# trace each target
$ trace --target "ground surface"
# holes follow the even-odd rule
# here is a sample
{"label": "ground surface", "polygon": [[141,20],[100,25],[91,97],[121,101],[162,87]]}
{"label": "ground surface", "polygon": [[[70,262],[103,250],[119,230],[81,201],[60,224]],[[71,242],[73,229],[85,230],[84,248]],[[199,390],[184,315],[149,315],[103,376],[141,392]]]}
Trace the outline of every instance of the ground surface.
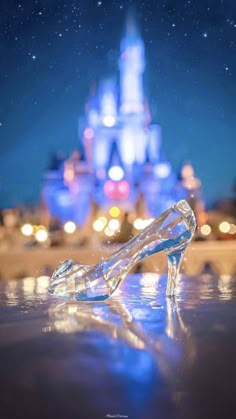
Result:
{"label": "ground surface", "polygon": [[105,303],[83,304],[66,303],[47,297],[48,278],[0,281],[0,395],[1,417],[10,419],[25,418],[58,418],[75,419],[118,417],[154,419],[236,418],[236,279],[226,275],[218,277],[208,274],[190,278],[181,276],[175,301],[165,300],[165,277],[154,274],[130,275],[115,295]]}

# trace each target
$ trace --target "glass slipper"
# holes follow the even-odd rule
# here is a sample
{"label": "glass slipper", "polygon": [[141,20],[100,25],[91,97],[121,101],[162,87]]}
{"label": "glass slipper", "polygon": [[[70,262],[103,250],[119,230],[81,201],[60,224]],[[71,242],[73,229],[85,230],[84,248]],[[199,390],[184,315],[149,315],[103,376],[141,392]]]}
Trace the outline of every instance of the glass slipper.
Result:
{"label": "glass slipper", "polygon": [[158,217],[142,231],[123,246],[108,257],[95,265],[86,265],[74,264],[72,260],[66,260],[59,265],[54,272],[50,281],[49,292],[50,294],[64,299],[82,301],[101,301],[110,297],[131,269],[135,265],[145,258],[158,252],[165,251],[168,261],[168,273],[166,293],[167,296],[174,296],[176,287],[176,280],[179,270],[185,249],[191,241],[196,228],[196,222],[194,214],[190,206],[185,200],[181,200]]}

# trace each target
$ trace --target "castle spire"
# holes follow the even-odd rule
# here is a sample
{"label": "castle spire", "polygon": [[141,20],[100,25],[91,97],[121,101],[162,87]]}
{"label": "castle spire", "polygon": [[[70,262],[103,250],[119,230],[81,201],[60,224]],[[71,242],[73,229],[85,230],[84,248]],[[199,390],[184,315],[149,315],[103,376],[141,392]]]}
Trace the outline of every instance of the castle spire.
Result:
{"label": "castle spire", "polygon": [[143,74],[145,66],[144,45],[139,33],[135,18],[133,13],[129,13],[127,17],[125,35],[121,42],[121,53],[119,65],[120,69],[121,104],[121,112],[124,114],[143,112],[143,104],[144,100],[143,89]]}
{"label": "castle spire", "polygon": [[132,11],[130,10],[127,15],[126,22],[126,28],[125,33],[126,31],[126,37],[133,38],[138,38],[140,37],[137,24],[136,21],[135,15],[134,11]]}

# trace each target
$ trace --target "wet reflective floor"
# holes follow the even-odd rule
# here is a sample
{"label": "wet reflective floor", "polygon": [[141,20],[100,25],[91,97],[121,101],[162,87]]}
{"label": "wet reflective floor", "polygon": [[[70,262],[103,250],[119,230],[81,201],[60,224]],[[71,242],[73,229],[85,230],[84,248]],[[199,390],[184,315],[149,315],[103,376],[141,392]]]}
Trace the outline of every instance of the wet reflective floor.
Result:
{"label": "wet reflective floor", "polygon": [[217,276],[209,274],[189,278],[180,275],[176,300],[165,299],[166,276],[154,274],[129,275],[115,295],[104,303],[66,303],[47,296],[48,277],[0,281],[0,396],[1,418],[51,418],[81,419],[115,417],[162,419],[183,418],[189,419],[236,418],[236,278],[227,275]]}

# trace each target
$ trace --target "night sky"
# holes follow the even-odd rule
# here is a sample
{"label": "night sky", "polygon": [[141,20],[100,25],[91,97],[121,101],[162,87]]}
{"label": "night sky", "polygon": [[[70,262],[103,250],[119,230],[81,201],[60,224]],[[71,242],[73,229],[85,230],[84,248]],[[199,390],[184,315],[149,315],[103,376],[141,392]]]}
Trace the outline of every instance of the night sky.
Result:
{"label": "night sky", "polygon": [[235,173],[236,151],[236,0],[190,0],[152,1],[104,0],[100,1],[84,0],[24,0],[20,1],[2,0],[0,7],[0,207],[13,206],[24,202],[31,203],[38,201],[43,171],[48,165],[50,153],[59,149],[67,154],[77,147],[77,117],[83,113],[91,82],[101,80],[107,75],[117,74],[120,40],[124,30],[125,17],[131,5],[135,8],[146,49],[145,89],[152,111],[153,119],[161,124],[163,131],[163,146],[167,157],[176,169],[181,160],[190,160],[203,184],[203,194],[208,203],[222,196],[230,196]]}

